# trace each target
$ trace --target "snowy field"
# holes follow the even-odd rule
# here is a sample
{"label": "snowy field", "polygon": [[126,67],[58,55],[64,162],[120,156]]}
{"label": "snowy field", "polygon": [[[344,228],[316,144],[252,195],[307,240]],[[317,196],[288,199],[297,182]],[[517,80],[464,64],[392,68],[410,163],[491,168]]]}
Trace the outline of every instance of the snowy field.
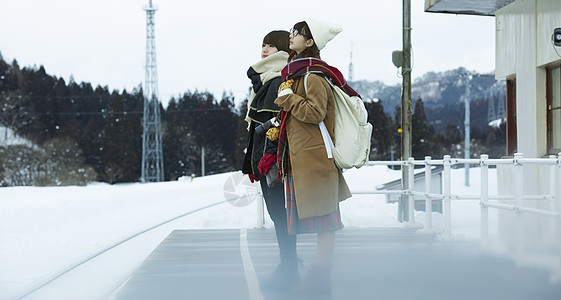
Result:
{"label": "snowy field", "polygon": [[[176,182],[122,184],[112,185],[97,183],[82,187],[16,187],[0,188],[0,282],[0,299],[13,299],[51,279],[56,279],[52,283],[32,294],[27,299],[95,299],[110,298],[111,293],[118,288],[151,251],[174,229],[258,228],[258,185],[245,181],[239,172],[195,178],[182,178]],[[346,227],[400,227],[405,225],[397,221],[397,204],[385,202],[385,195],[357,195],[341,203],[342,220]],[[457,239],[479,239],[480,210],[478,201],[452,201],[452,238]],[[402,172],[390,170],[383,166],[370,166],[355,170],[348,170],[344,175],[352,191],[374,190],[376,186],[400,178]],[[472,168],[470,174],[470,187],[464,187],[464,169],[452,169],[452,194],[479,194],[479,168]],[[489,169],[489,194],[496,194],[496,169]],[[59,278],[57,274],[88,258],[92,258],[88,263]],[[443,217],[434,212],[433,225],[435,231],[443,231]],[[491,235],[496,231],[496,212],[490,209],[491,225]],[[420,227],[425,220],[424,213],[420,212],[415,217]],[[118,244],[120,245],[96,257],[91,256]],[[266,216],[265,227],[272,227],[272,221]],[[81,294],[72,294],[69,287],[81,292]],[[61,290],[66,290],[62,297]]]}

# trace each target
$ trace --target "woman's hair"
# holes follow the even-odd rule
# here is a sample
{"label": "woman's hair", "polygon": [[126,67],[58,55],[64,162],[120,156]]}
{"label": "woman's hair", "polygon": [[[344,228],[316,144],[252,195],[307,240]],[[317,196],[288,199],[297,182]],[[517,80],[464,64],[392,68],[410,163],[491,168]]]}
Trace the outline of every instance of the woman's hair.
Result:
{"label": "woman's hair", "polygon": [[263,44],[268,44],[274,46],[280,51],[284,51],[288,53],[291,51],[289,47],[289,40],[290,40],[288,31],[280,30],[276,30],[278,31],[272,31],[266,35],[263,39]]}
{"label": "woman's hair", "polygon": [[[313,46],[307,48],[299,54],[295,51],[291,51],[289,57],[288,61],[290,62],[294,59],[308,57],[312,57],[320,59],[320,54],[318,48],[314,40]],[[313,39],[311,31],[308,25],[304,20],[295,24],[293,28],[297,30],[302,34],[303,34],[306,39]]]}

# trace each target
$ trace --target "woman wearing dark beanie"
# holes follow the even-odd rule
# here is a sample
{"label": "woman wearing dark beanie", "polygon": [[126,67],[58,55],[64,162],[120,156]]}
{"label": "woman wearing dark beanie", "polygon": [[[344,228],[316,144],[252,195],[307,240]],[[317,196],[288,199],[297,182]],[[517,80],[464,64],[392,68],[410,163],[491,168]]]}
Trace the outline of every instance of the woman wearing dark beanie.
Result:
{"label": "woman wearing dark beanie", "polygon": [[[252,86],[246,119],[248,123],[248,143],[242,172],[250,177],[250,181],[259,181],[265,199],[267,210],[274,224],[280,255],[280,263],[270,279],[262,283],[263,289],[283,291],[287,289],[295,283],[299,281],[298,262],[296,251],[296,236],[288,235],[284,193],[284,189],[281,183],[269,186],[265,177],[258,168],[260,161],[264,154],[264,149],[267,137],[263,130],[255,130],[259,126],[275,117],[281,109],[274,103],[279,86],[282,82],[281,71],[287,63],[289,48],[289,33],[285,31],[272,31],[265,36],[262,43],[261,60],[251,66],[247,72],[247,76],[251,79]],[[269,163],[264,173],[269,169]],[[268,153],[268,157],[273,155]]]}

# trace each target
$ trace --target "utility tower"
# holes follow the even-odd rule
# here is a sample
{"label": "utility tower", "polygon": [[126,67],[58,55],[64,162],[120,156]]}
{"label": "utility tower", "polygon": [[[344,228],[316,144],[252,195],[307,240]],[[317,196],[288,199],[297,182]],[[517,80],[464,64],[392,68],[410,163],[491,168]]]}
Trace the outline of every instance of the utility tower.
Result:
{"label": "utility tower", "polygon": [[495,102],[493,98],[491,96],[488,101],[488,123],[497,119],[498,119],[497,115],[495,111]]}
{"label": "utility tower", "polygon": [[497,118],[501,119],[504,122],[506,119],[505,100],[506,99],[500,99],[499,97],[498,102],[498,109]]}
{"label": "utility tower", "polygon": [[163,155],[161,137],[160,108],[160,103],[158,99],[158,83],[156,59],[155,39],[154,18],[156,9],[152,4],[152,0],[149,0],[149,6],[144,7],[147,16],[146,35],[146,56],[145,75],[144,98],[143,123],[143,140],[141,178],[143,182],[156,182],[163,181]]}

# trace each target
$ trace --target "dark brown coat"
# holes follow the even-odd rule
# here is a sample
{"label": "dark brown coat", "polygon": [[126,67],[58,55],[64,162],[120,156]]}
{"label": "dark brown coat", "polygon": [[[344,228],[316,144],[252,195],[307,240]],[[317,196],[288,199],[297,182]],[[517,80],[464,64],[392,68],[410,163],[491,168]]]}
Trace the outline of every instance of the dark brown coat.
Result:
{"label": "dark brown coat", "polygon": [[324,77],[316,74],[310,74],[307,78],[307,95],[304,84],[304,76],[296,79],[292,88],[294,93],[276,98],[275,103],[287,112],[286,129],[290,158],[294,180],[295,198],[300,219],[315,216],[325,215],[336,211],[338,202],[352,196],[340,170],[336,166],[333,158],[328,158],[327,153],[319,127],[319,123],[323,120],[333,140],[333,131],[335,115],[334,98],[329,84]]}

